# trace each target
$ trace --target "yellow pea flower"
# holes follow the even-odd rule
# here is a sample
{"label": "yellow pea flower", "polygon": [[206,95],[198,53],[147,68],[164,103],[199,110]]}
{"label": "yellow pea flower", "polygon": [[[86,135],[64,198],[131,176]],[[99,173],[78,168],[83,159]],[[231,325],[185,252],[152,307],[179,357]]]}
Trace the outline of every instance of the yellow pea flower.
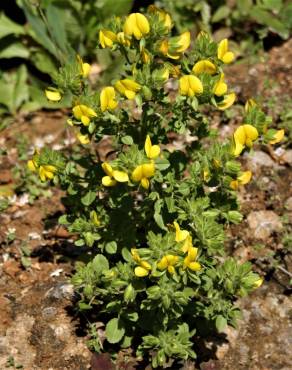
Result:
{"label": "yellow pea flower", "polygon": [[222,102],[218,103],[217,106],[219,110],[225,110],[230,107],[234,103],[236,98],[236,94],[234,93],[230,93],[226,95],[225,96]]}
{"label": "yellow pea flower", "polygon": [[176,235],[175,236],[175,241],[178,242],[184,241],[190,234],[189,233],[187,230],[181,230],[179,225],[175,220],[173,223],[175,230]]}
{"label": "yellow pea flower", "polygon": [[33,160],[29,160],[27,163],[27,166],[30,171],[35,172],[37,170],[38,166],[34,159],[31,159]]}
{"label": "yellow pea flower", "polygon": [[77,56],[77,60],[79,64],[80,68],[80,71],[83,78],[86,78],[89,74],[91,67],[89,63],[84,63],[82,59],[78,54]]}
{"label": "yellow pea flower", "polygon": [[154,176],[155,170],[155,166],[153,161],[150,162],[150,163],[139,165],[136,167],[132,173],[132,178],[134,182],[140,182],[141,186],[147,190],[149,187],[150,183],[148,179]]}
{"label": "yellow pea flower", "polygon": [[190,236],[189,234],[186,238],[181,250],[185,253],[187,253],[189,249],[193,247],[192,240],[191,234]]}
{"label": "yellow pea flower", "polygon": [[215,65],[212,62],[208,60],[201,60],[196,63],[195,64],[192,70],[194,74],[197,74],[206,73],[210,75],[211,75],[215,74],[217,69]]}
{"label": "yellow pea flower", "polygon": [[110,48],[112,47],[114,42],[116,41],[117,37],[115,33],[109,30],[103,29],[99,31],[99,42],[102,47],[103,48],[110,47]]}
{"label": "yellow pea flower", "polygon": [[143,63],[148,64],[150,62],[151,58],[149,53],[143,46],[141,49],[141,58],[143,62]]}
{"label": "yellow pea flower", "polygon": [[35,172],[37,171],[41,180],[41,181],[45,182],[46,180],[50,180],[54,178],[55,174],[57,171],[57,167],[56,167],[53,165],[39,165],[37,161],[36,162],[36,157],[39,153],[37,149],[33,158],[27,162],[27,166],[29,170]]}
{"label": "yellow pea flower", "polygon": [[117,34],[117,42],[124,46],[129,47],[131,44],[130,40],[126,37],[124,32],[120,32],[118,33]]}
{"label": "yellow pea flower", "polygon": [[99,227],[101,223],[97,215],[96,211],[92,210],[90,213],[90,219],[93,224],[98,227],[98,225]]}
{"label": "yellow pea flower", "polygon": [[189,268],[189,269],[193,271],[197,271],[201,270],[201,264],[197,262],[196,261],[197,256],[198,252],[198,248],[192,247],[188,249],[188,253],[184,260],[183,265],[183,269]]}
{"label": "yellow pea flower", "polygon": [[134,271],[134,274],[138,277],[143,277],[148,276],[151,270],[151,266],[148,262],[141,259],[136,248],[132,248],[131,251],[132,256],[134,260],[139,266],[136,267]]}
{"label": "yellow pea flower", "polygon": [[258,137],[258,133],[257,129],[253,126],[249,124],[244,124],[237,128],[233,136],[233,153],[236,157],[237,156],[242,152],[245,146],[250,147],[252,147],[253,143]]}
{"label": "yellow pea flower", "polygon": [[159,270],[163,270],[167,269],[170,274],[172,274],[175,272],[175,268],[174,267],[177,263],[179,259],[178,256],[177,256],[169,254],[164,256],[163,256],[161,260],[157,263],[157,266]]}
{"label": "yellow pea flower", "polygon": [[144,148],[147,156],[150,159],[155,159],[159,156],[160,152],[160,148],[159,145],[152,145],[151,140],[149,135],[147,135],[145,142]]}
{"label": "yellow pea flower", "polygon": [[236,190],[238,189],[240,185],[244,185],[250,182],[252,176],[252,172],[250,171],[245,171],[239,176],[238,176],[236,180],[232,180],[230,183],[230,188],[234,189],[232,190]]}
{"label": "yellow pea flower", "polygon": [[203,87],[202,83],[199,79],[198,77],[191,75],[185,75],[180,78],[179,83],[179,91],[181,95],[192,97],[198,94],[204,93],[203,92]]}
{"label": "yellow pea flower", "polygon": [[227,85],[224,81],[224,73],[221,73],[219,81],[216,83],[213,89],[213,93],[217,96],[221,96],[225,94],[226,94],[227,90]]}
{"label": "yellow pea flower", "polygon": [[139,40],[145,35],[147,35],[150,31],[150,27],[149,23],[147,19],[143,14],[139,13],[131,13],[126,19],[123,30],[125,35],[129,36],[133,36],[138,40]]}
{"label": "yellow pea flower", "polygon": [[86,145],[90,143],[90,139],[88,135],[86,134],[84,135],[79,132],[76,136],[80,143],[84,145]]}
{"label": "yellow pea flower", "polygon": [[218,59],[219,59],[224,62],[223,63],[227,64],[231,63],[234,59],[234,53],[230,51],[228,51],[228,39],[224,39],[219,43],[217,53]]}
{"label": "yellow pea flower", "polygon": [[255,281],[253,286],[254,286],[255,289],[259,288],[263,283],[264,279],[263,278],[259,278],[259,279]]}
{"label": "yellow pea flower", "polygon": [[51,165],[41,165],[38,170],[40,179],[44,182],[44,181],[53,179],[57,170],[57,169],[55,166]]}
{"label": "yellow pea flower", "polygon": [[159,8],[154,5],[150,5],[147,10],[151,13],[159,15],[158,16],[159,21],[162,23],[166,30],[166,31],[170,31],[173,25],[172,22],[171,18],[169,14],[163,10]]}
{"label": "yellow pea flower", "polygon": [[97,115],[95,111],[91,108],[85,105],[81,104],[82,105],[77,105],[73,107],[73,114],[76,119],[82,122],[84,126],[88,126],[90,122],[91,118],[96,117]]}
{"label": "yellow pea flower", "polygon": [[178,36],[163,40],[160,44],[159,49],[160,52],[164,55],[172,59],[179,59],[184,52],[189,48],[190,44],[190,33],[191,32],[187,31]]}
{"label": "yellow pea flower", "polygon": [[121,94],[125,96],[129,99],[134,99],[136,95],[137,92],[141,89],[141,85],[140,85],[136,82],[133,80],[128,79],[124,79],[116,82],[115,87]]}
{"label": "yellow pea flower", "polygon": [[48,100],[54,102],[58,102],[60,101],[62,97],[60,91],[57,90],[57,89],[49,87],[49,88],[45,90],[45,94]]}
{"label": "yellow pea flower", "polygon": [[252,99],[248,99],[245,104],[245,111],[248,112],[249,112],[251,108],[257,105],[257,103]]}
{"label": "yellow pea flower", "polygon": [[284,137],[285,131],[284,129],[280,129],[282,130],[278,130],[274,135],[273,139],[268,142],[273,145],[274,144],[281,142]]}
{"label": "yellow pea flower", "polygon": [[114,170],[110,164],[106,162],[103,162],[101,166],[107,176],[104,176],[102,179],[102,184],[107,187],[110,187],[116,185],[117,182],[127,182],[129,179],[128,175],[126,172],[117,170]]}
{"label": "yellow pea flower", "polygon": [[103,88],[100,95],[100,104],[102,112],[103,112],[106,110],[112,110],[116,108],[118,104],[118,103],[115,98],[116,98],[116,94],[114,88],[110,86],[106,86],[108,87]]}

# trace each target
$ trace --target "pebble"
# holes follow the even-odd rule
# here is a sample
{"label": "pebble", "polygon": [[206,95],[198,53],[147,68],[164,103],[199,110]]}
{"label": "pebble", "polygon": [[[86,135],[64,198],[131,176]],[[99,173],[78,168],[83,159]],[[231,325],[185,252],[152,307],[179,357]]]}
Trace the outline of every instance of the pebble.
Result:
{"label": "pebble", "polygon": [[52,298],[57,300],[64,299],[71,299],[74,294],[74,288],[72,284],[66,283],[61,283],[52,288],[46,293],[47,297]]}
{"label": "pebble", "polygon": [[277,232],[282,230],[283,226],[278,215],[272,211],[266,210],[256,211],[250,213],[247,218],[248,224],[250,228],[253,233],[253,236],[257,239],[266,240],[273,232]]}
{"label": "pebble", "polygon": [[277,166],[277,165],[267,153],[260,151],[255,151],[252,155],[248,155],[247,158],[248,162],[247,163],[248,168],[253,172],[258,173],[256,172],[260,172],[262,167],[267,167],[272,168]]}

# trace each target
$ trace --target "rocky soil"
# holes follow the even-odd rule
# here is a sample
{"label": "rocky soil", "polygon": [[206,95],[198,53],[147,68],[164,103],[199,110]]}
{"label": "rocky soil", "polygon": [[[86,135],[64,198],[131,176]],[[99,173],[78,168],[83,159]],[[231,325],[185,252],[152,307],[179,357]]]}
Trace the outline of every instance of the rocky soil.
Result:
{"label": "rocky soil", "polygon": [[[77,316],[74,310],[74,293],[68,279],[74,268],[74,262],[80,253],[73,244],[73,237],[64,229],[57,226],[57,219],[64,209],[61,201],[62,193],[55,189],[30,204],[26,194],[11,194],[11,204],[0,215],[0,369],[21,368],[25,370],[81,370],[85,369],[102,370],[114,369],[107,356],[98,357],[90,352],[86,345],[86,318]],[[243,311],[243,317],[237,329],[229,328],[217,338],[208,338],[198,348],[199,359],[196,364],[186,363],[180,369],[225,370],[291,370],[292,359],[291,294],[292,261],[288,235],[291,243],[292,205],[292,154],[291,143],[285,143],[278,147],[265,151],[260,147],[255,148],[254,155],[243,157],[243,166],[253,171],[253,181],[240,192],[242,208],[245,218],[242,224],[229,228],[229,240],[226,245],[227,251],[243,261],[253,261],[256,270],[266,278],[263,286],[252,295],[237,302]],[[31,147],[48,144],[56,148],[70,147],[73,139],[64,127],[64,113],[41,112],[31,117],[21,118],[0,134],[1,151],[0,162],[0,193],[12,191],[14,183],[13,170],[19,161],[19,149],[16,144],[20,135],[26,136]],[[239,101],[244,102],[247,97],[258,96],[264,101],[276,96],[291,96],[292,90],[292,39],[278,48],[272,49],[264,62],[255,65],[241,64],[230,67],[227,78],[239,95]],[[217,122],[223,135],[232,132],[238,118],[232,117],[228,126]],[[139,369],[129,355],[128,363],[123,359],[117,369]],[[273,109],[267,106],[276,123],[281,113],[281,98]],[[270,89],[264,81],[270,82]]]}

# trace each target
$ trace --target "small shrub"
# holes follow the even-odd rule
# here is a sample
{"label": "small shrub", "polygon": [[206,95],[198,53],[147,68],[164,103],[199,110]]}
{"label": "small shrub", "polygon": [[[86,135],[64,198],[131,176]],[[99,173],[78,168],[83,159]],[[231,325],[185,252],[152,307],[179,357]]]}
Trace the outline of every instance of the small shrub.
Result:
{"label": "small shrub", "polygon": [[[226,39],[217,44],[205,33],[200,33],[189,51],[191,40],[188,30],[177,36],[170,36],[173,25],[170,15],[152,5],[147,14],[134,13],[125,18],[113,18],[110,28],[99,31],[99,47],[120,51],[128,60],[118,78],[100,91],[91,91],[87,83],[82,60],[74,61],[61,69],[55,84],[46,95],[55,101],[67,94],[73,95],[72,114],[68,121],[85,150],[67,158],[48,149],[36,153],[29,163],[29,168],[38,172],[42,180],[50,180],[67,190],[67,213],[59,221],[79,236],[74,244],[89,247],[88,263],[79,263],[72,281],[80,297],[79,310],[94,310],[98,321],[104,321],[106,341],[95,339],[91,344],[96,351],[132,347],[139,358],[151,359],[153,367],[161,366],[168,361],[195,358],[194,336],[214,330],[222,331],[227,324],[234,325],[240,313],[234,302],[261,285],[262,279],[253,271],[250,263],[240,264],[234,259],[224,255],[225,225],[240,222],[242,218],[238,208],[237,189],[249,182],[252,174],[242,170],[238,158],[244,151],[249,151],[255,142],[278,143],[285,132],[268,129],[269,120],[253,100],[247,101],[243,123],[233,134],[222,143],[211,128],[212,111],[228,109],[236,99],[234,92],[230,91],[224,79],[223,67],[235,59]],[[101,164],[95,146],[106,134],[112,139],[112,150]],[[170,139],[171,133],[188,134],[190,138],[182,149],[178,149]]]}

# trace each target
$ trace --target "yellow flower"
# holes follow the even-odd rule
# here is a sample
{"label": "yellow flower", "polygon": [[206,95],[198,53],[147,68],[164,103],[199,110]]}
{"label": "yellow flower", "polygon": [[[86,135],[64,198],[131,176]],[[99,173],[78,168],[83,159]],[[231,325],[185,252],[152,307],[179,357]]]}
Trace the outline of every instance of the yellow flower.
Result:
{"label": "yellow flower", "polygon": [[274,144],[279,143],[284,137],[285,132],[284,129],[280,129],[282,130],[278,130],[274,135],[273,139],[268,142],[273,145]]}
{"label": "yellow flower", "polygon": [[139,266],[136,267],[134,271],[135,275],[138,277],[143,277],[148,276],[151,270],[151,266],[147,261],[143,261],[139,255],[137,250],[136,248],[132,248],[131,251],[132,256],[134,260]]}
{"label": "yellow flower", "polygon": [[219,43],[217,53],[218,59],[219,59],[224,62],[223,63],[227,64],[231,63],[234,59],[234,53],[230,51],[228,51],[228,39],[224,39]]}
{"label": "yellow flower", "polygon": [[147,190],[149,187],[150,183],[148,179],[154,176],[155,170],[155,166],[152,160],[150,163],[139,165],[136,167],[132,173],[132,177],[133,181],[138,182],[140,182],[141,186]]}
{"label": "yellow flower", "polygon": [[162,258],[157,264],[157,266],[159,270],[163,270],[167,269],[170,274],[172,274],[175,272],[175,268],[173,267],[177,264],[179,257],[174,255],[169,254],[167,255],[162,257]]}
{"label": "yellow flower", "polygon": [[255,289],[259,288],[263,283],[264,279],[263,278],[259,278],[259,279],[255,281],[253,286],[254,286]]}
{"label": "yellow flower", "polygon": [[185,75],[180,78],[179,83],[179,91],[181,95],[192,97],[203,92],[203,87],[202,83],[199,79],[198,77],[191,75]]}
{"label": "yellow flower", "polygon": [[103,112],[106,110],[112,110],[116,108],[118,104],[119,103],[115,100],[116,94],[114,88],[110,86],[106,86],[108,87],[103,88],[100,95],[100,104],[102,112]]}
{"label": "yellow flower", "polygon": [[250,147],[252,147],[253,143],[258,137],[258,133],[257,129],[253,126],[249,124],[245,124],[237,128],[233,136],[233,153],[236,157],[237,156],[242,152],[245,146]]}
{"label": "yellow flower", "polygon": [[175,241],[178,242],[184,241],[189,235],[189,232],[186,230],[181,230],[179,225],[175,220],[173,223],[175,230],[176,234],[175,237]]}
{"label": "yellow flower", "polygon": [[150,61],[151,60],[149,52],[143,47],[141,49],[141,58],[143,62],[143,63],[148,64]]}
{"label": "yellow flower", "polygon": [[154,5],[150,5],[147,10],[151,13],[159,15],[158,16],[159,21],[161,22],[166,30],[166,31],[170,31],[173,25],[172,22],[171,18],[169,14],[163,10],[159,8]]}
{"label": "yellow flower", "polygon": [[198,61],[194,66],[192,70],[194,74],[198,74],[205,73],[212,75],[216,73],[217,68],[216,67],[211,61],[207,60],[200,60],[202,61]]}
{"label": "yellow flower", "polygon": [[255,101],[252,99],[248,99],[245,104],[245,111],[248,112],[249,112],[251,108],[256,106],[257,105]]}
{"label": "yellow flower", "polygon": [[191,235],[188,235],[185,240],[183,245],[181,249],[184,253],[188,252],[189,249],[193,247],[192,240],[192,239]]}
{"label": "yellow flower", "polygon": [[184,269],[188,268],[193,271],[197,271],[201,270],[201,264],[197,262],[196,261],[197,256],[198,252],[198,248],[192,247],[188,249],[188,253],[184,260],[183,266],[183,270]]}
{"label": "yellow flower", "polygon": [[130,40],[125,36],[124,32],[119,32],[117,35],[117,42],[127,47],[129,47],[131,44]]}
{"label": "yellow flower", "polygon": [[89,107],[81,104],[82,105],[77,105],[73,107],[73,114],[76,119],[80,121],[85,125],[83,126],[88,126],[90,122],[91,118],[96,117],[97,115],[95,111]]}
{"label": "yellow flower", "polygon": [[124,26],[124,31],[125,35],[130,36],[134,35],[133,36],[138,40],[140,40],[143,36],[148,34],[150,31],[150,27],[149,23],[147,19],[143,14],[139,13],[131,13],[126,19]]}
{"label": "yellow flower", "polygon": [[91,67],[89,63],[84,63],[82,59],[78,54],[77,56],[77,60],[80,66],[80,71],[83,78],[86,78],[89,74]]}
{"label": "yellow flower", "polygon": [[225,74],[221,73],[219,81],[215,84],[213,91],[213,92],[216,96],[220,96],[224,95],[227,91],[227,85],[224,81],[224,75]]}
{"label": "yellow flower", "polygon": [[46,181],[47,179],[49,180],[53,179],[57,170],[57,169],[55,166],[51,165],[41,165],[38,170],[41,181]]}
{"label": "yellow flower", "polygon": [[110,48],[112,47],[114,42],[115,42],[117,38],[116,34],[109,30],[103,29],[99,31],[99,42],[102,47],[103,48],[110,47]]}
{"label": "yellow flower", "polygon": [[124,79],[116,82],[115,87],[122,95],[124,95],[129,99],[134,99],[136,95],[137,92],[141,89],[141,85],[134,81],[129,79]]}
{"label": "yellow flower", "polygon": [[235,101],[236,97],[235,93],[230,93],[226,95],[225,96],[223,100],[223,101],[217,104],[219,110],[224,110],[228,108],[232,105],[233,105],[234,101]]}
{"label": "yellow flower", "polygon": [[99,227],[101,223],[97,215],[96,211],[92,210],[90,213],[90,219],[93,224],[98,227],[98,225]]}
{"label": "yellow flower", "polygon": [[103,164],[102,162],[102,167],[107,176],[104,176],[102,179],[102,184],[107,187],[110,187],[116,185],[117,182],[127,182],[129,179],[128,175],[126,172],[117,170],[114,170],[110,164],[106,162],[104,162]]}
{"label": "yellow flower", "polygon": [[232,190],[237,190],[240,185],[244,185],[250,182],[252,176],[252,172],[250,171],[245,171],[239,176],[238,176],[236,180],[232,180],[230,183],[230,188],[234,189]]}
{"label": "yellow flower", "polygon": [[57,89],[49,87],[49,88],[45,90],[45,94],[46,96],[49,101],[58,102],[60,101],[62,97],[60,91],[57,90]]}
{"label": "yellow flower", "polygon": [[86,134],[84,135],[79,132],[76,136],[80,143],[84,145],[88,144],[90,143],[90,139],[88,135]]}
{"label": "yellow flower", "polygon": [[34,172],[37,171],[41,180],[41,181],[45,182],[47,179],[50,180],[54,178],[55,174],[57,171],[57,167],[56,167],[53,165],[39,165],[37,161],[36,162],[36,157],[39,153],[37,149],[33,158],[33,159],[28,161],[27,164],[28,169]]}
{"label": "yellow flower", "polygon": [[182,53],[186,51],[189,48],[190,44],[190,33],[191,32],[187,31],[176,37],[173,37],[167,40],[167,39],[164,40],[160,43],[159,50],[162,54],[172,59],[178,59],[181,57]]}
{"label": "yellow flower", "polygon": [[160,149],[159,145],[152,145],[151,140],[149,135],[147,135],[145,142],[145,146],[144,146],[146,154],[149,159],[154,159],[158,157],[160,153]]}
{"label": "yellow flower", "polygon": [[30,171],[35,172],[37,170],[38,166],[34,159],[31,159],[33,160],[29,160],[27,163],[27,166]]}

